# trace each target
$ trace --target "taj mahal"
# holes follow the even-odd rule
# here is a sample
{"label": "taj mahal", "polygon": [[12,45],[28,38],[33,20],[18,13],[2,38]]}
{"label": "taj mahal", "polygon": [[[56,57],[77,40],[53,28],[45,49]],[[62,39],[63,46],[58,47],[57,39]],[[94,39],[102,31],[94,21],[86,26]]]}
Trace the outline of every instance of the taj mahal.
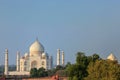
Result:
{"label": "taj mahal", "polygon": [[[20,56],[20,52],[18,50],[16,57],[16,70],[14,71],[9,71],[9,65],[8,61],[9,63],[8,54],[9,54],[8,49],[5,49],[5,67],[4,74],[7,75],[30,75],[30,71],[32,68],[36,68],[38,69],[43,67],[44,69],[49,70],[53,68],[53,57],[49,55],[49,54],[45,52],[45,50],[43,46],[39,41],[37,38],[31,45],[29,48],[29,52],[24,54],[24,56]],[[59,65],[64,66],[65,62],[65,60],[64,51],[62,51],[59,49],[57,49],[57,52],[56,57],[57,55],[56,63],[57,61],[56,66]],[[107,58],[109,60],[115,61],[117,60],[115,56],[114,56],[112,52]]]}
{"label": "taj mahal", "polygon": [[[24,56],[20,56],[20,52],[18,50],[16,57],[17,55],[16,60],[16,71],[9,71],[8,66],[9,68],[9,64],[8,61],[9,63],[8,54],[9,54],[8,49],[5,49],[5,67],[4,74],[7,75],[30,75],[30,71],[32,68],[36,68],[38,69],[42,67],[46,69],[47,70],[52,69],[53,67],[53,60],[52,56],[51,56],[47,53],[45,51],[43,46],[38,40],[37,38],[31,45],[29,48],[29,53],[25,53]],[[55,65],[64,65],[64,51],[60,51],[60,49],[58,49],[57,52],[57,64]],[[62,54],[61,58],[62,57],[60,60],[60,55],[60,54],[61,52]],[[61,59],[62,60],[62,64],[60,64],[60,61]]]}

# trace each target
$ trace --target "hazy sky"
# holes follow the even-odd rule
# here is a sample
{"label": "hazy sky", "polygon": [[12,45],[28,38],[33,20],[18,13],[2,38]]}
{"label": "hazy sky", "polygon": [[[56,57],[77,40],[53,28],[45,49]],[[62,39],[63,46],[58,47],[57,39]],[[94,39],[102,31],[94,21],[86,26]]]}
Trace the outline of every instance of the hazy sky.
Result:
{"label": "hazy sky", "polygon": [[29,52],[29,47],[36,39],[37,36],[39,40],[42,43],[45,48],[45,52],[46,52],[54,57],[54,63],[56,63],[56,53],[58,48],[59,48],[65,52],[65,61],[67,62],[69,61],[73,63],[75,62],[75,54],[79,51],[85,52],[87,56],[88,55],[93,55],[91,54],[95,53],[99,54],[104,59],[112,52],[116,55],[117,59],[119,59],[120,61],[120,1],[118,0],[87,0],[89,1],[83,0],[84,1],[78,0],[0,0],[0,64],[4,64],[4,52],[5,48],[8,48],[9,52],[9,63],[12,64],[16,64],[16,52],[19,51],[21,52],[21,56],[23,56],[25,52]]}

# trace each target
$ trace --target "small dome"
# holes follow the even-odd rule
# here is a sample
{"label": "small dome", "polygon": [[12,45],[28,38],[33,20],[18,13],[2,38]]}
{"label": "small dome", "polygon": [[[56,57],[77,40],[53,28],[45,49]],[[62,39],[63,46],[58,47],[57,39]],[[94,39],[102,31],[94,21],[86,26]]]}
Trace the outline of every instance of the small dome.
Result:
{"label": "small dome", "polygon": [[29,56],[27,52],[26,54],[25,52],[24,57],[28,57]]}
{"label": "small dome", "polygon": [[42,53],[42,56],[47,56],[49,54],[45,53]]}
{"label": "small dome", "polygon": [[42,53],[42,59],[43,59],[47,58],[48,54],[46,53]]}
{"label": "small dome", "polygon": [[37,51],[44,52],[44,48],[42,44],[37,40],[30,46],[30,52],[32,52]]}
{"label": "small dome", "polygon": [[46,54],[44,53],[42,53],[42,56],[46,56]]}
{"label": "small dome", "polygon": [[112,61],[117,60],[115,56],[111,53],[107,58],[107,59],[112,60]]}

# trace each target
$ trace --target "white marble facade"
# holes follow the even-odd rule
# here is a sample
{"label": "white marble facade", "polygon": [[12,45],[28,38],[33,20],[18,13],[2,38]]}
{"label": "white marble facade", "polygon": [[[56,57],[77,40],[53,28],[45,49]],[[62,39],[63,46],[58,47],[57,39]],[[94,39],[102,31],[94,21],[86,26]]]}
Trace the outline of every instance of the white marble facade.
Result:
{"label": "white marble facade", "polygon": [[17,52],[16,67],[16,71],[11,71],[13,72],[8,71],[8,53],[9,55],[8,50],[6,50],[5,57],[6,58],[5,61],[5,67],[6,71],[5,69],[5,75],[29,75],[29,73],[32,67],[33,68],[37,68],[38,69],[42,67],[46,69],[47,70],[52,68],[53,62],[52,64],[53,60],[51,55],[50,57],[47,53],[45,53],[43,45],[37,40],[36,41],[32,43],[29,49],[29,53],[25,53],[24,56],[20,57],[20,54],[21,53]]}

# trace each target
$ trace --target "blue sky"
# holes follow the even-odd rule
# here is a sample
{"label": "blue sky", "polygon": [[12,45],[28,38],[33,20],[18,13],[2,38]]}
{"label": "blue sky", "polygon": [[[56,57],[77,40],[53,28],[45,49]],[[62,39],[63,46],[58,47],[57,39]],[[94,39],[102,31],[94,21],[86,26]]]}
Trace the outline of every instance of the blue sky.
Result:
{"label": "blue sky", "polygon": [[85,52],[87,56],[88,55],[91,55],[95,53],[99,54],[104,60],[112,51],[120,61],[120,1],[115,1],[109,0],[109,2],[104,0],[91,0],[85,1],[78,0],[74,1],[70,0],[39,0],[19,0],[21,1],[15,0],[1,0],[0,3],[0,64],[4,64],[4,52],[5,48],[8,48],[9,52],[9,64],[16,64],[16,52],[19,51],[21,52],[21,56],[23,56],[25,52],[29,52],[29,47],[35,40],[37,36],[39,40],[42,43],[45,48],[46,52],[54,57],[54,63],[56,63],[56,53],[58,48],[59,48],[65,52],[65,59],[67,63],[69,61],[73,63],[75,62],[75,54],[79,51]]}

